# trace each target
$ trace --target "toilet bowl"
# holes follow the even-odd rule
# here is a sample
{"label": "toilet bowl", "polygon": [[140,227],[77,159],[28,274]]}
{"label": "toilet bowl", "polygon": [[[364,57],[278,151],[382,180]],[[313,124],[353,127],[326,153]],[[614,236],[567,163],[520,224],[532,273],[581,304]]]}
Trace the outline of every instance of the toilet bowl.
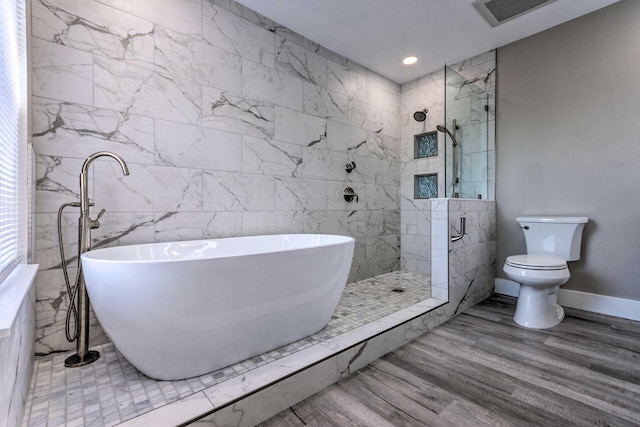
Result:
{"label": "toilet bowl", "polygon": [[558,303],[558,288],[569,280],[570,274],[566,261],[560,257],[544,255],[517,255],[508,257],[503,269],[508,278],[519,283],[520,287],[515,313],[513,318],[516,323],[524,327],[540,329],[554,327],[564,319],[564,310]]}
{"label": "toilet bowl", "polygon": [[579,260],[584,226],[589,220],[585,217],[544,217],[519,217],[517,220],[525,236],[527,254],[510,256],[506,260],[503,270],[508,278],[520,284],[520,288],[515,312],[513,318],[516,323],[524,327],[540,329],[554,327],[564,319],[564,310],[558,303],[558,288],[568,281],[571,276],[566,262]]}

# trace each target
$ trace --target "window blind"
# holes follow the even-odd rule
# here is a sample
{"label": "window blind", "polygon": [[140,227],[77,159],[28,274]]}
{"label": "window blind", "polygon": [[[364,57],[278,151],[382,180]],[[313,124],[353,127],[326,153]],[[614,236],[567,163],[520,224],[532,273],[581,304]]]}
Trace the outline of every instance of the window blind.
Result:
{"label": "window blind", "polygon": [[26,206],[28,190],[26,183],[26,152],[27,148],[26,131],[27,112],[26,107],[26,62],[27,62],[24,0],[2,0],[0,4],[0,179],[0,281],[4,280],[18,263],[23,262],[26,249],[26,240],[27,217]]}

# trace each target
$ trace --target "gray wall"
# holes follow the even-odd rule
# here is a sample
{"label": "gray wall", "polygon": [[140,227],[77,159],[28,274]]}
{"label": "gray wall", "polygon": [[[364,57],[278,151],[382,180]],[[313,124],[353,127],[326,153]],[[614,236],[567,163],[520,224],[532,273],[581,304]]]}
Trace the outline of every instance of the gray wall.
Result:
{"label": "gray wall", "polygon": [[564,288],[618,297],[640,300],[640,159],[640,0],[625,0],[601,10],[499,49],[497,71],[498,116],[497,121],[497,268],[499,277],[505,277],[502,268],[506,256],[525,252],[524,238],[515,221],[515,216],[536,214],[585,215],[591,219],[585,230],[581,260],[569,265],[573,276]]}

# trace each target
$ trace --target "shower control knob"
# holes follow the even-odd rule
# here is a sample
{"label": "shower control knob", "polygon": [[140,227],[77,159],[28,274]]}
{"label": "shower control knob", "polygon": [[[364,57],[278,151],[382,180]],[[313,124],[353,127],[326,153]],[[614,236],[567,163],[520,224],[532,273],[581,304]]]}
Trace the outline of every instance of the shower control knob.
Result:
{"label": "shower control knob", "polygon": [[355,170],[356,166],[356,165],[354,161],[351,162],[346,164],[345,168],[347,173],[351,173],[354,168]]}

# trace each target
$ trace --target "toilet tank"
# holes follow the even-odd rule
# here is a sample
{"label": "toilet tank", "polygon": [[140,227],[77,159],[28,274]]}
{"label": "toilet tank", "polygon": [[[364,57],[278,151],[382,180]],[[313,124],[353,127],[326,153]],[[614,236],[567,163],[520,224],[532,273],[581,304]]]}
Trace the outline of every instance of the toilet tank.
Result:
{"label": "toilet tank", "polygon": [[588,217],[546,217],[518,217],[517,220],[524,232],[528,254],[551,254],[562,258],[568,261],[575,261],[580,259],[581,245],[584,226],[588,221]]}

